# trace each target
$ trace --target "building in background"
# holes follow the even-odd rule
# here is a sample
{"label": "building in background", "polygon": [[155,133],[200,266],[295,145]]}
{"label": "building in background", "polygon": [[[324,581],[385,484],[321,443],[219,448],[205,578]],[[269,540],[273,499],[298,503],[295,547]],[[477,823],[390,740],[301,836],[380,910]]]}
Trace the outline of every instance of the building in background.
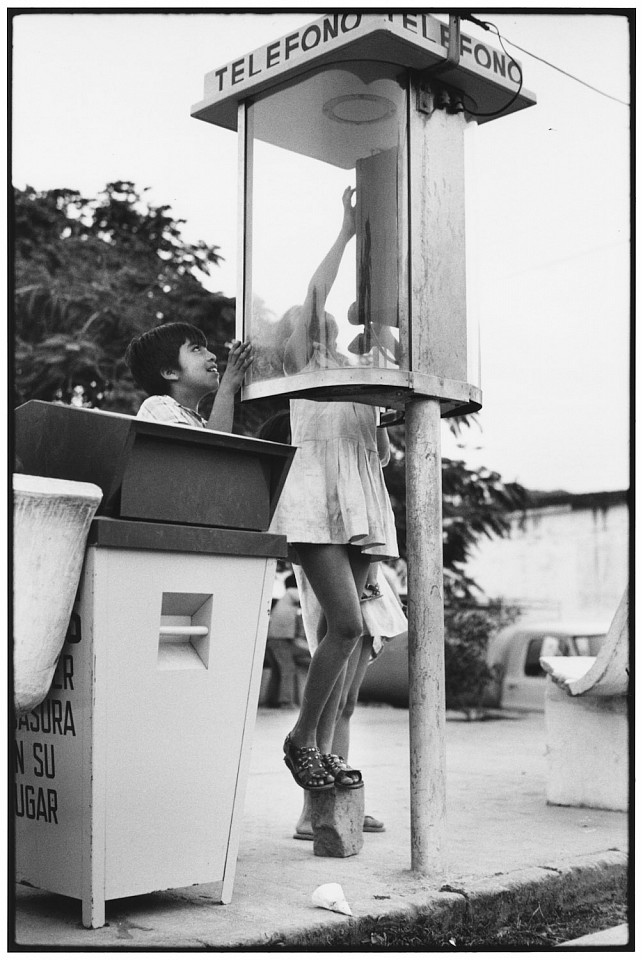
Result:
{"label": "building in background", "polygon": [[480,541],[467,566],[467,572],[487,595],[520,606],[525,616],[546,617],[550,619],[605,617],[609,621],[615,612],[628,581],[629,513],[627,491],[580,494],[560,492],[531,494],[532,506],[523,513],[516,513],[512,518],[512,529],[509,538]]}

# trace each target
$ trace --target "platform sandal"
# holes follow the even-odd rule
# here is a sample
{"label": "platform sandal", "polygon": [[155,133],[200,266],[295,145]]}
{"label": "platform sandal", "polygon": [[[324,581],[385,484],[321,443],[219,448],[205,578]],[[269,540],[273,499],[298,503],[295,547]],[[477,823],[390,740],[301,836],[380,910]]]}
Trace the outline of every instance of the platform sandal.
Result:
{"label": "platform sandal", "polygon": [[334,779],[335,786],[346,789],[358,789],[364,787],[364,782],[360,771],[349,766],[341,756],[333,754],[324,754],[321,758],[324,766],[328,773],[332,775]]}
{"label": "platform sandal", "polygon": [[284,761],[296,782],[302,789],[312,792],[316,792],[331,789],[336,785],[332,774],[328,772],[322,760],[319,750],[315,747],[296,747],[288,734],[283,744],[284,756]]}

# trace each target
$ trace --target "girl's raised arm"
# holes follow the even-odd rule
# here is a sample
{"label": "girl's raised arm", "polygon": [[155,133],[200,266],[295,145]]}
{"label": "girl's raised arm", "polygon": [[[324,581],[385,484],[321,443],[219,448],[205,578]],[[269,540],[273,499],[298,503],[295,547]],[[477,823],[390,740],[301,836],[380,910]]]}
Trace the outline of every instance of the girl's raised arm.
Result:
{"label": "girl's raised arm", "polygon": [[298,372],[306,366],[312,356],[314,344],[326,345],[327,341],[325,314],[325,306],[328,295],[336,279],[343,254],[348,242],[355,233],[355,209],[352,202],[354,188],[347,187],[342,195],[343,215],[341,227],[337,238],[311,278],[300,318],[286,346],[284,357],[284,369],[286,373],[291,374]]}

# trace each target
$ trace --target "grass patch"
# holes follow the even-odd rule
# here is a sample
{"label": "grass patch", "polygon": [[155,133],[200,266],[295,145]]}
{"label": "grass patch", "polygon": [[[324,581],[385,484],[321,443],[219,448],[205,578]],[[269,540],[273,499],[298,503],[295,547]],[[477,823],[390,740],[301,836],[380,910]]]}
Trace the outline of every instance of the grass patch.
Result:
{"label": "grass patch", "polygon": [[546,949],[587,934],[610,928],[627,922],[627,905],[621,901],[611,901],[604,903],[577,907],[572,910],[551,909],[543,913],[539,905],[530,916],[523,916],[497,929],[490,927],[489,923],[478,925],[473,924],[465,931],[454,934],[441,933],[436,937],[426,923],[414,924],[413,929],[405,929],[402,923],[391,929],[374,932],[366,939],[361,941],[361,947],[389,949],[425,949],[429,947],[448,949],[482,949],[490,947],[504,947],[508,949],[519,947],[537,947]]}
{"label": "grass patch", "polygon": [[396,920],[376,920],[369,918],[338,930],[318,931],[310,941],[298,944],[274,940],[267,949],[276,950],[314,949],[320,951],[339,950],[346,952],[367,950],[371,952],[396,950],[417,951],[435,950],[446,951],[528,948],[546,950],[572,939],[620,925],[629,921],[626,897],[621,891],[606,890],[600,900],[564,907],[542,904],[536,901],[534,907],[504,921],[488,916],[478,921],[470,917],[455,921],[454,929],[448,929],[444,917],[439,919],[428,914]]}

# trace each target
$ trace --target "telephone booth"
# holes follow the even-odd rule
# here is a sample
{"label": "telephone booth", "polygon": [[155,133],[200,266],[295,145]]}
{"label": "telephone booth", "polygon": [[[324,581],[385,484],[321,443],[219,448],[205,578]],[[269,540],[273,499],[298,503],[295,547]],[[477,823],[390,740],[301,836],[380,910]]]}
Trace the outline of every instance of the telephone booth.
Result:
{"label": "telephone booth", "polygon": [[[244,388],[244,400],[276,395],[359,401],[401,410],[412,396],[438,398],[443,417],[475,410],[481,406],[478,333],[474,310],[467,311],[464,179],[476,122],[529,106],[535,98],[523,88],[521,68],[502,51],[462,34],[454,16],[448,25],[429,14],[329,13],[320,19],[206,75],[204,99],[192,108],[192,116],[238,132],[240,174],[238,336],[254,342],[256,358]],[[312,302],[308,285],[337,237],[342,215],[342,193],[348,185],[354,189],[355,233],[343,252],[333,284]],[[287,357],[294,329],[312,310],[317,320],[307,361],[289,369]]]}
{"label": "telephone booth", "polygon": [[440,418],[477,411],[482,403],[473,262],[467,267],[467,241],[475,237],[475,204],[465,204],[465,181],[474,184],[477,125],[533,105],[536,97],[524,88],[522,69],[503,49],[463,32],[458,15],[441,19],[425,13],[333,12],[207,74],[203,100],[192,108],[192,116],[237,132],[239,152],[239,275],[237,301],[237,336],[253,341],[256,357],[242,393],[243,400],[280,395],[322,400],[356,401],[392,410],[382,422],[405,418],[409,640],[411,827],[411,869],[423,873],[442,873],[446,840],[444,654]]}

